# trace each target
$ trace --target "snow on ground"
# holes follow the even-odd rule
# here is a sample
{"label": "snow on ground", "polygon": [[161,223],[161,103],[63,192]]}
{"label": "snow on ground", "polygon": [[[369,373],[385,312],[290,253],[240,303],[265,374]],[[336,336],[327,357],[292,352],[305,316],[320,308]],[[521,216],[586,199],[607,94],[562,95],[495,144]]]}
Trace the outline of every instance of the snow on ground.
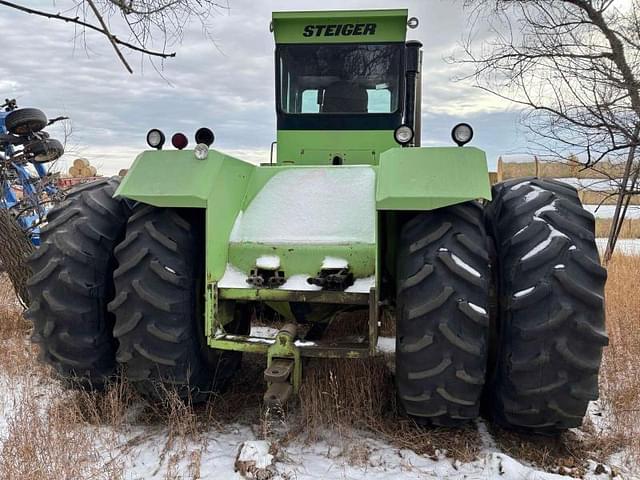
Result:
{"label": "snow on ground", "polygon": [[[583,207],[593,214],[596,218],[612,218],[616,207],[615,205],[590,205],[588,204]],[[636,205],[630,205],[627,210],[625,217],[631,219],[636,219],[640,218],[640,206]]]}
{"label": "snow on ground", "polygon": [[[619,239],[616,244],[615,252],[627,255],[640,255],[640,239]],[[606,247],[607,241],[606,238],[595,238],[599,249],[602,255]]]}
{"label": "snow on ground", "polygon": [[[447,457],[442,453],[432,456],[422,456],[408,449],[395,447],[366,432],[351,432],[348,439],[330,431],[321,442],[310,443],[294,440],[284,446],[274,438],[258,438],[259,426],[233,424],[205,432],[196,438],[169,439],[167,429],[162,426],[131,425],[120,428],[113,437],[118,441],[106,444],[104,430],[111,427],[84,427],[95,430],[95,442],[105,464],[116,459],[123,466],[124,478],[132,480],[161,480],[173,474],[170,478],[216,478],[233,480],[245,478],[235,469],[239,466],[255,464],[251,471],[268,469],[270,475],[258,478],[310,480],[341,479],[366,480],[405,479],[454,479],[481,480],[497,478],[505,480],[541,480],[564,479],[568,477],[536,470],[499,451],[485,425],[481,420],[478,424],[483,446],[475,461],[464,463]],[[0,374],[0,449],[7,436],[7,422],[21,401],[20,396],[21,388],[16,388],[15,381]],[[56,386],[43,386],[38,393],[40,402],[51,402],[62,393]],[[590,479],[604,478],[594,474],[595,462],[585,478]]]}
{"label": "snow on ground", "polygon": [[576,178],[568,177],[566,178],[556,178],[555,180],[568,184],[578,189],[586,189],[594,191],[609,191],[618,188],[622,181],[622,179],[596,179]]}
{"label": "snow on ground", "polygon": [[[299,437],[281,444],[276,431],[265,438],[261,433],[264,425],[248,425],[236,423],[212,428],[195,436],[176,437],[163,425],[148,425],[136,424],[134,411],[131,422],[115,430],[107,426],[84,426],[95,445],[99,464],[106,465],[116,461],[122,467],[125,480],[159,480],[167,478],[214,478],[234,480],[248,478],[312,480],[341,479],[349,480],[434,479],[484,480],[489,479],[518,480],[560,480],[568,477],[538,470],[500,451],[483,420],[477,422],[482,447],[474,461],[464,462],[448,457],[442,452],[427,456],[389,444],[373,433],[362,431],[351,431],[345,434],[338,431],[327,431],[322,440],[311,443]],[[41,405],[51,404],[66,394],[53,380],[36,380],[35,391],[32,379],[17,380],[0,373],[0,452],[9,432],[8,426],[27,393],[36,397]],[[588,460],[588,472],[584,478],[592,480],[611,477],[595,474],[597,463]],[[381,338],[381,350],[388,350],[393,338]],[[274,329],[262,327],[254,333],[274,334]],[[598,407],[594,406],[590,411],[600,414]],[[617,478],[636,478],[624,474]],[[611,472],[611,466],[605,466],[605,472]],[[625,472],[619,467],[615,467],[618,472]]]}

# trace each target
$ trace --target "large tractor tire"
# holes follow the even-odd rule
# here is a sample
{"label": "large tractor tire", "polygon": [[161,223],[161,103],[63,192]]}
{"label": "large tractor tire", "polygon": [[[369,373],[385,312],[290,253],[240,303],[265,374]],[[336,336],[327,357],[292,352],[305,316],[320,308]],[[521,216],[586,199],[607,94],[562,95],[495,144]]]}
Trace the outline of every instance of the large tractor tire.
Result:
{"label": "large tractor tire", "polygon": [[476,201],[418,214],[402,227],[398,248],[396,363],[396,381],[399,399],[406,412],[419,423],[440,426],[456,426],[478,417],[487,361],[489,329],[489,289],[490,283],[489,260],[482,208]]}
{"label": "large tractor tire", "polygon": [[487,210],[489,226],[496,243],[498,270],[499,317],[497,323],[497,352],[495,365],[487,386],[487,409],[495,421],[503,426],[537,433],[550,434],[581,425],[589,401],[598,398],[598,375],[603,347],[608,343],[605,327],[604,292],[607,271],[601,267],[594,235],[594,217],[583,209],[575,189],[561,182],[532,178],[506,181],[493,187],[493,200]]}
{"label": "large tractor tire", "polygon": [[116,369],[115,354],[117,346],[112,334],[114,318],[107,310],[107,303],[113,299],[113,283],[112,276],[115,265],[112,249],[123,239],[129,210],[125,202],[112,198],[120,179],[115,177],[85,184],[69,192],[66,199],[48,213],[46,225],[41,228],[41,245],[28,260],[33,273],[27,283],[31,302],[25,316],[34,323],[32,340],[40,345],[41,359],[54,367],[61,376],[77,386],[101,388]]}
{"label": "large tractor tire", "polygon": [[[135,208],[127,226],[126,239],[115,249],[119,267],[114,273],[116,296],[109,307],[116,317],[115,336],[119,342],[117,361],[125,367],[126,376],[141,394],[155,400],[161,400],[169,394],[177,393],[181,399],[195,403],[204,401],[211,392],[222,389],[240,365],[241,352],[221,352],[207,347],[204,331],[204,245],[203,218],[197,218],[198,211],[161,208],[140,204]],[[248,333],[250,320],[244,308],[236,308],[236,319],[226,328],[229,333]]]}

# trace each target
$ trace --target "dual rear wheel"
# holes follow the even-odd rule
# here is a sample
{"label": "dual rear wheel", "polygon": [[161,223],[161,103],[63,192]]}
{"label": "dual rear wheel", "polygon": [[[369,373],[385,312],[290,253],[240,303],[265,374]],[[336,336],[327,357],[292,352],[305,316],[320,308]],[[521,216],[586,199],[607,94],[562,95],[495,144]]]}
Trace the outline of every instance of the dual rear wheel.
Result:
{"label": "dual rear wheel", "polygon": [[604,288],[607,273],[600,265],[594,234],[594,217],[582,208],[575,189],[559,182],[530,178],[507,181],[493,187],[493,201],[484,210],[475,201],[417,215],[404,225],[400,237],[398,256],[396,377],[399,398],[406,411],[419,422],[443,426],[459,424],[478,416],[480,410],[501,426],[541,433],[553,433],[581,425],[589,401],[598,398],[598,374],[603,348],[607,343],[604,321]]}
{"label": "dual rear wheel", "polygon": [[[196,402],[202,400],[212,391],[222,389],[239,366],[241,353],[216,351],[208,348],[205,341],[203,315],[204,286],[201,282],[204,250],[196,212],[157,208],[141,204],[130,207],[125,200],[112,198],[120,179],[114,178],[84,185],[69,194],[67,199],[49,213],[47,226],[41,230],[41,246],[29,261],[33,274],[28,283],[29,292],[33,301],[25,315],[34,322],[33,340],[38,343],[44,361],[54,366],[64,379],[76,385],[100,389],[116,374],[118,364],[125,368],[126,376],[143,395],[160,399],[169,391],[177,393],[180,398]],[[237,318],[228,328],[235,333],[247,333],[248,318],[239,307]]]}

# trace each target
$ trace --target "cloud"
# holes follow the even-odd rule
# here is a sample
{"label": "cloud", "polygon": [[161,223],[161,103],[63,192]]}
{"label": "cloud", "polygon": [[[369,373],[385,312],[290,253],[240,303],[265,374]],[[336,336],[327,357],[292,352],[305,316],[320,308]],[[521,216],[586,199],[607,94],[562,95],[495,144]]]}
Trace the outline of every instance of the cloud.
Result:
{"label": "cloud", "polygon": [[[78,156],[88,157],[106,175],[128,167],[138,153],[146,148],[145,135],[149,128],[160,128],[169,135],[180,130],[191,137],[199,126],[208,125],[216,134],[216,148],[256,162],[268,160],[270,144],[275,138],[273,39],[268,27],[272,10],[311,8],[311,4],[288,0],[268,1],[230,0],[230,9],[209,19],[211,39],[204,37],[199,22],[192,22],[185,31],[182,44],[175,46],[177,58],[165,61],[161,77],[148,61],[128,52],[127,57],[136,73],[131,76],[122,68],[106,38],[91,32],[86,34],[86,50],[81,33],[65,23],[39,18],[0,6],[0,28],[5,53],[0,67],[0,96],[17,98],[19,105],[40,107],[50,116],[66,115],[72,118],[73,134],[69,141],[73,147],[61,164],[68,163]],[[424,46],[423,92],[424,144],[450,144],[449,131],[454,121],[463,120],[474,122],[477,134],[474,144],[488,150],[489,159],[516,147],[519,138],[516,127],[517,114],[501,101],[466,84],[454,83],[451,78],[460,74],[460,67],[447,64],[444,58],[450,55],[467,28],[466,19],[459,2],[432,0],[410,0],[402,3],[421,23],[418,29],[409,31],[409,37],[421,41]],[[53,11],[64,11],[74,4],[72,0],[35,0],[28,3]],[[349,2],[348,8],[389,8],[389,2],[378,0]],[[324,0],[322,9],[343,9],[346,5],[342,0]],[[51,132],[61,135],[60,127]]]}

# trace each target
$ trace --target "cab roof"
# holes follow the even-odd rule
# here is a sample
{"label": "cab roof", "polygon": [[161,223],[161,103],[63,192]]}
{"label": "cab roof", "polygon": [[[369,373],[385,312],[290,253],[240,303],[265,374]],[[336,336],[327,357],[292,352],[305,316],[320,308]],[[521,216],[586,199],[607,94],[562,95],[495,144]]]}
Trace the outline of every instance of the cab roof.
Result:
{"label": "cab roof", "polygon": [[317,11],[273,12],[272,19],[272,26],[276,44],[353,43],[372,43],[405,42],[406,38],[407,19],[408,13],[407,9],[383,9],[379,10],[353,10]]}

